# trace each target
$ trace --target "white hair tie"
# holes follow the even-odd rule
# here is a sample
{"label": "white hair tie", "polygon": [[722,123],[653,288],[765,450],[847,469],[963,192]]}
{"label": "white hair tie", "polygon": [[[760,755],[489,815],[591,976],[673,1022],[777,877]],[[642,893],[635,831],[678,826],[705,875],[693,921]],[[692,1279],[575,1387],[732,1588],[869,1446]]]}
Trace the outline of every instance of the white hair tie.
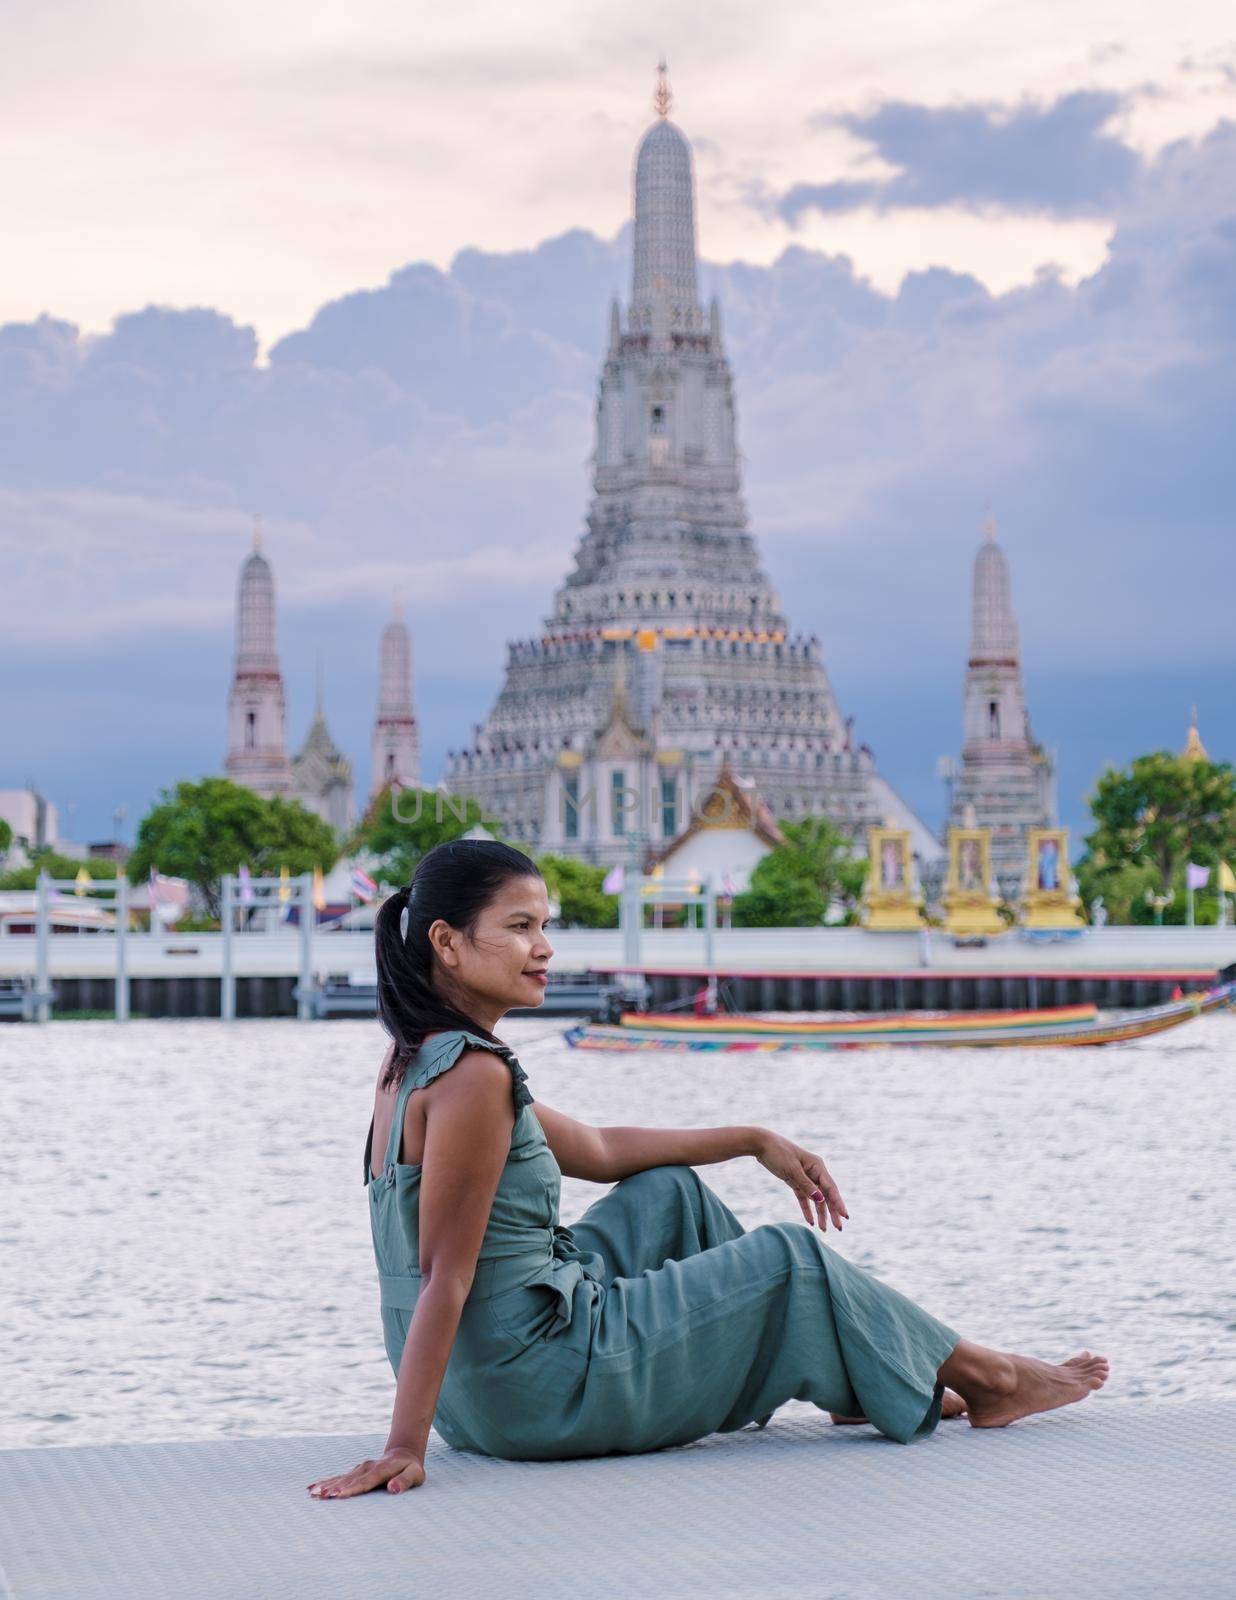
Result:
{"label": "white hair tie", "polygon": [[408,932],[410,911],[406,903],[400,915],[400,933],[401,941],[406,944]]}

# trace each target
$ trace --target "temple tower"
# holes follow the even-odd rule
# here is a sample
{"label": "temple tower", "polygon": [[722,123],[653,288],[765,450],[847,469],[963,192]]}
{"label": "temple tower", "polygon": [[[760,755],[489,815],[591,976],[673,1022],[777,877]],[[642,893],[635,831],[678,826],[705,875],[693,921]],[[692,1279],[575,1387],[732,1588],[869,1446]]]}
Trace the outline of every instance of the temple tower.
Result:
{"label": "temple tower", "polygon": [[973,571],[971,643],[964,684],[962,757],[951,798],[950,825],[991,828],[992,867],[1002,892],[1011,900],[1019,894],[1025,873],[1027,830],[1031,827],[1054,827],[1057,821],[1053,761],[1032,735],[1026,706],[1021,671],[1019,634],[1013,610],[1008,564],[992,521],[987,522]]}
{"label": "temple tower", "polygon": [[[871,750],[855,743],[828,681],[818,638],[792,633],[759,557],[743,501],[733,386],[717,302],[704,311],[698,291],[692,148],[670,117],[670,94],[663,63],[654,100],[656,118],[638,143],[633,174],[634,228],[630,302],[611,304],[597,396],[592,492],[584,533],[539,637],[509,644],[504,686],[469,746],[450,753],[446,782],[453,792],[474,794],[511,838],[606,864],[655,849],[678,835],[725,762],[764,799],[778,821],[823,811],[861,840],[869,825],[904,817],[906,809],[876,772]],[[924,849],[939,853],[938,841],[914,818]]]}
{"label": "temple tower", "polygon": [[350,833],[354,820],[354,782],[352,766],[333,741],[325,721],[321,665],[318,665],[314,716],[303,745],[292,762],[293,794],[300,803],[324,820],[342,837]]}
{"label": "temple tower", "polygon": [[371,798],[396,781],[403,787],[417,787],[420,783],[419,738],[412,693],[411,641],[397,604],[393,616],[384,629],[381,638],[379,672],[379,696],[372,738]]}
{"label": "temple tower", "polygon": [[288,795],[293,784],[286,749],[286,707],[284,687],[277,650],[273,571],[261,548],[260,531],[255,527],[253,548],[240,569],[237,598],[236,647],[233,678],[229,698],[229,739],[224,771],[229,778],[263,796]]}

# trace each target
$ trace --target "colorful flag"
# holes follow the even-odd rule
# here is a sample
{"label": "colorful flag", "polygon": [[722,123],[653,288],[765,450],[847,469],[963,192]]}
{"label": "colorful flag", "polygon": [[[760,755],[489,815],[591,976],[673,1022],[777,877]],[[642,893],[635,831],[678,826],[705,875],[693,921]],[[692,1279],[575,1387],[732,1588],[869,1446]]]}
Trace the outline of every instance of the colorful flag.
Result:
{"label": "colorful flag", "polygon": [[377,897],[378,885],[372,878],[359,867],[353,866],[351,873],[351,885],[353,893],[364,902],[368,903]]}
{"label": "colorful flag", "polygon": [[1219,888],[1223,894],[1236,894],[1236,876],[1226,861],[1222,861],[1219,867]]}
{"label": "colorful flag", "polygon": [[730,873],[726,872],[722,877],[721,886],[721,894],[727,898],[731,898],[735,896],[737,892],[735,881]]}
{"label": "colorful flag", "polygon": [[84,895],[92,884],[92,878],[83,865],[78,871],[75,877],[75,888],[74,893],[78,896]]}
{"label": "colorful flag", "polygon": [[326,903],[323,874],[320,866],[315,866],[313,870],[312,885],[312,900],[314,908],[320,911],[325,909]]}
{"label": "colorful flag", "polygon": [[250,869],[247,865],[241,865],[238,874],[240,893],[239,897],[241,905],[251,905],[254,900]]}
{"label": "colorful flag", "polygon": [[602,883],[602,892],[606,894],[616,894],[622,891],[625,879],[625,873],[623,864],[617,864],[606,875]]}
{"label": "colorful flag", "polygon": [[291,899],[290,876],[287,865],[281,865],[279,873],[279,887],[277,893],[278,901],[282,904],[287,904]]}
{"label": "colorful flag", "polygon": [[1210,875],[1210,869],[1190,862],[1186,867],[1186,887],[1190,890],[1202,889],[1207,886]]}
{"label": "colorful flag", "polygon": [[152,931],[156,920],[168,926],[177,921],[188,909],[190,893],[186,880],[161,875],[153,867],[150,872],[149,893],[152,924]]}

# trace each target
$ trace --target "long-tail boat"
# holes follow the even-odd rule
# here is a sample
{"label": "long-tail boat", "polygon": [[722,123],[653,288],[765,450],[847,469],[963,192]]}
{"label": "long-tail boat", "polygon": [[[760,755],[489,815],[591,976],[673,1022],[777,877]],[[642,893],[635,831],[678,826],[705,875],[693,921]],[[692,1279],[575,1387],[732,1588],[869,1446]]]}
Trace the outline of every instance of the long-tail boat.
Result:
{"label": "long-tail boat", "polygon": [[1236,1004],[1236,982],[1230,982],[1153,1007],[1101,1015],[1093,1005],[1001,1012],[914,1012],[801,1019],[787,1019],[745,1015],[687,1016],[671,1014],[626,1013],[617,1025],[587,1024],[568,1029],[564,1037],[573,1048],[629,1052],[670,1050],[766,1052],[919,1046],[948,1047],[1059,1047],[1119,1043],[1146,1037],[1185,1024],[1204,1012]]}

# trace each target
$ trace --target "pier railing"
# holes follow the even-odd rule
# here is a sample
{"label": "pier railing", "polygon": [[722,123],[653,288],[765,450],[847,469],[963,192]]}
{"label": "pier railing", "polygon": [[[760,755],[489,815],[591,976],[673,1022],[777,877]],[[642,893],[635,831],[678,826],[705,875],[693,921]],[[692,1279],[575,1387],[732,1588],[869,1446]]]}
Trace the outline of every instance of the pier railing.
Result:
{"label": "pier railing", "polygon": [[[1026,1004],[1092,997],[1102,1004],[1143,1004],[1167,997],[1175,985],[1201,984],[1236,962],[1236,929],[1213,927],[1103,927],[1059,943],[1033,943],[1013,929],[979,947],[958,948],[944,932],[874,934],[856,927],[718,928],[712,884],[645,879],[631,873],[622,890],[618,929],[551,929],[552,974],[592,974],[601,982],[642,973],[655,983],[657,1004],[724,979],[745,979],[734,987],[744,1005],[768,1009],[875,1009],[920,1004]],[[74,890],[75,882],[45,878],[37,888],[34,936],[9,932],[0,937],[0,971],[5,1014],[47,1021],[58,1004],[62,1010],[101,1008],[104,993],[118,1021],[136,1011],[233,1019],[246,1012],[312,1018],[322,1011],[316,1000],[326,985],[367,988],[376,982],[372,933],[317,924],[312,875],[293,878],[225,879],[221,887],[222,919],[220,932],[137,931],[128,926],[132,891],[125,879],[92,883],[89,893],[114,911],[114,931],[54,933],[54,890]],[[645,927],[643,906],[692,905],[698,925],[678,928]]]}

